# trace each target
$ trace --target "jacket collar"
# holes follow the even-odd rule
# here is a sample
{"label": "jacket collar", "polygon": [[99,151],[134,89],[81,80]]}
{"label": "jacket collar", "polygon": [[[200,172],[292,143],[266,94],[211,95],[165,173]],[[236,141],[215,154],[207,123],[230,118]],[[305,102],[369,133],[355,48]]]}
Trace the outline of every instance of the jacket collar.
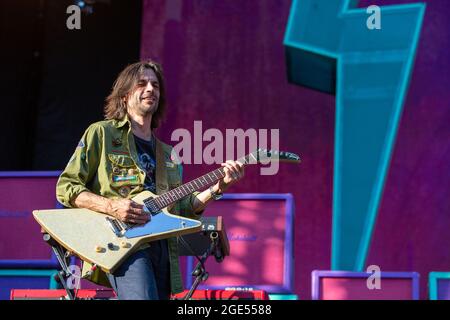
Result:
{"label": "jacket collar", "polygon": [[129,119],[128,114],[126,114],[123,119],[119,120],[115,120],[114,123],[114,124],[116,128],[120,128],[124,126],[124,125],[128,123],[128,124],[131,129],[131,124]]}

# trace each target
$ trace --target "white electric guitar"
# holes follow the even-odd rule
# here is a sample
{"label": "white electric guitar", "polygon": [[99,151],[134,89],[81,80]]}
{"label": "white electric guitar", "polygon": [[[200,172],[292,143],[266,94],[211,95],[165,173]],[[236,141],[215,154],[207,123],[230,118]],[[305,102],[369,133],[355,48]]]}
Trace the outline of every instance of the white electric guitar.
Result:
{"label": "white electric guitar", "polygon": [[[148,191],[143,191],[131,200],[144,205],[145,213],[153,215],[148,223],[141,225],[135,225],[127,224],[110,216],[87,209],[67,209],[37,210],[33,211],[34,218],[49,235],[71,253],[78,256],[83,260],[96,265],[107,272],[113,272],[130,254],[134,252],[144,243],[201,231],[201,222],[196,220],[170,214],[166,207],[196,191],[212,185],[225,176],[224,168],[222,167],[160,195],[156,195]],[[269,161],[278,161],[300,163],[300,157],[292,153],[259,149],[236,161],[246,164],[265,163]]]}

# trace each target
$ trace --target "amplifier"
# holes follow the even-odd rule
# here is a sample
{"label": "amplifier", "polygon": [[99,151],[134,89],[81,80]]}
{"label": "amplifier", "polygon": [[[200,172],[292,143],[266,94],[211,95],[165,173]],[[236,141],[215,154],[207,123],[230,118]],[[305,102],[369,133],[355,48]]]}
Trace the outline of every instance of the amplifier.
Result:
{"label": "amplifier", "polygon": [[[55,290],[41,289],[12,289],[10,297],[11,300],[66,300],[66,291],[62,289]],[[76,294],[76,298],[83,300],[108,300],[117,299],[115,292],[111,289],[98,290],[92,289],[80,289]]]}
{"label": "amplifier", "polygon": [[362,272],[319,270],[312,271],[312,299],[315,300],[419,300],[419,274],[415,272],[380,272],[379,279],[379,288],[369,286],[368,281],[370,282],[371,273]]}
{"label": "amplifier", "polygon": [[[194,300],[269,300],[269,296],[265,291],[261,290],[244,291],[242,290],[196,290],[191,298]],[[12,289],[10,299],[13,300],[66,300],[66,291],[61,289],[56,290],[38,289]],[[77,298],[84,300],[113,300],[117,299],[115,292],[111,289],[98,290],[92,289],[80,289],[77,293]],[[180,300],[189,292],[186,290],[172,297],[173,300]]]}
{"label": "amplifier", "polygon": [[57,274],[57,270],[49,269],[51,270],[29,269],[0,269],[0,300],[7,300],[10,298],[11,290],[14,289],[57,289],[58,285],[55,279],[55,275]]}
{"label": "amplifier", "polygon": [[450,272],[429,272],[429,300],[450,300]]}
{"label": "amplifier", "polygon": [[[192,300],[269,300],[269,297],[266,291],[262,290],[196,290],[192,296]],[[173,299],[178,300],[182,299],[188,292],[188,290],[186,290],[181,293],[177,294],[172,297]]]}
{"label": "amplifier", "polygon": [[[59,267],[58,262],[54,256],[50,247],[43,241],[39,225],[34,219],[32,215],[32,210],[55,208],[57,204],[55,196],[55,188],[59,173],[55,171],[49,172],[0,172],[0,269],[55,269]],[[9,296],[9,289],[7,293]]]}
{"label": "amplifier", "polygon": [[[293,233],[294,223],[294,200],[292,194],[225,194],[221,200],[208,205],[208,212],[223,218],[226,223],[226,233],[224,226],[220,229],[218,224],[203,221],[204,231],[189,236],[196,239],[186,240],[195,248],[200,248],[199,253],[204,252],[206,246],[200,244],[210,243],[208,236],[209,231],[220,231],[210,233],[209,235],[216,235],[222,244],[223,261],[219,263],[221,256],[214,255],[215,259],[209,258],[204,265],[209,274],[208,280],[197,287],[201,290],[220,290],[253,288],[255,290],[263,290],[267,292],[290,293],[294,291],[294,283],[293,279],[294,271]],[[194,282],[192,273],[197,263],[193,256],[188,256],[186,260],[185,287],[190,288]]]}

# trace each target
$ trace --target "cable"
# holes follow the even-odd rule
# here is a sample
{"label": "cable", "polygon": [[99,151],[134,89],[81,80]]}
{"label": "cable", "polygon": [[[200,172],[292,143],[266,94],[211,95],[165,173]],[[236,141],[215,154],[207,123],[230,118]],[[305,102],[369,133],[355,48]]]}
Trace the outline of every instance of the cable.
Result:
{"label": "cable", "polygon": [[178,236],[178,238],[183,246],[191,253],[191,255],[195,257],[201,264],[202,268],[204,268],[204,264],[201,258],[198,256],[196,254],[192,248],[186,241],[182,236]]}

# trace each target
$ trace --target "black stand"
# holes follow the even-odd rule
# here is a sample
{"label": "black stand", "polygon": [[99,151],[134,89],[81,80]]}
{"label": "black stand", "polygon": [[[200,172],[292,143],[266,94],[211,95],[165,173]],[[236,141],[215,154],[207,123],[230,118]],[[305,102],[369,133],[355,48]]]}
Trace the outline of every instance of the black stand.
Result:
{"label": "black stand", "polygon": [[[222,262],[225,256],[229,255],[229,245],[225,230],[221,216],[215,217],[202,218],[202,227],[203,231],[196,234],[191,234],[181,237],[181,243],[185,244],[185,248],[179,247],[188,253],[180,255],[201,256],[192,274],[196,278],[189,291],[182,300],[190,300],[193,294],[202,281],[206,281],[209,275],[205,268],[205,263],[212,254],[217,262]],[[69,267],[69,259],[71,255],[69,251],[65,250],[61,245],[48,234],[44,233],[43,238],[45,242],[51,246],[57,258],[61,268],[57,275],[57,281],[60,282],[67,293],[67,300],[77,300],[77,295],[75,291],[67,285],[67,281],[73,274]],[[93,265],[87,276],[96,270],[97,265]]]}
{"label": "black stand", "polygon": [[70,254],[48,234],[44,232],[43,239],[44,241],[51,246],[61,267],[61,270],[57,273],[58,279],[56,279],[63,287],[66,290],[67,296],[66,300],[75,300],[76,298],[74,290],[67,285],[67,281],[70,276],[72,276],[72,272],[69,268],[69,262]]}
{"label": "black stand", "polygon": [[192,271],[192,276],[196,277],[194,282],[189,291],[183,299],[184,300],[190,300],[193,294],[199,285],[202,281],[206,281],[208,279],[209,275],[205,268],[204,264],[211,255],[215,255],[217,261],[220,262],[223,260],[223,256],[220,255],[220,258],[218,258],[217,252],[219,252],[219,240],[217,232],[210,233],[210,238],[211,242],[209,247],[204,253],[197,264],[193,272]]}

